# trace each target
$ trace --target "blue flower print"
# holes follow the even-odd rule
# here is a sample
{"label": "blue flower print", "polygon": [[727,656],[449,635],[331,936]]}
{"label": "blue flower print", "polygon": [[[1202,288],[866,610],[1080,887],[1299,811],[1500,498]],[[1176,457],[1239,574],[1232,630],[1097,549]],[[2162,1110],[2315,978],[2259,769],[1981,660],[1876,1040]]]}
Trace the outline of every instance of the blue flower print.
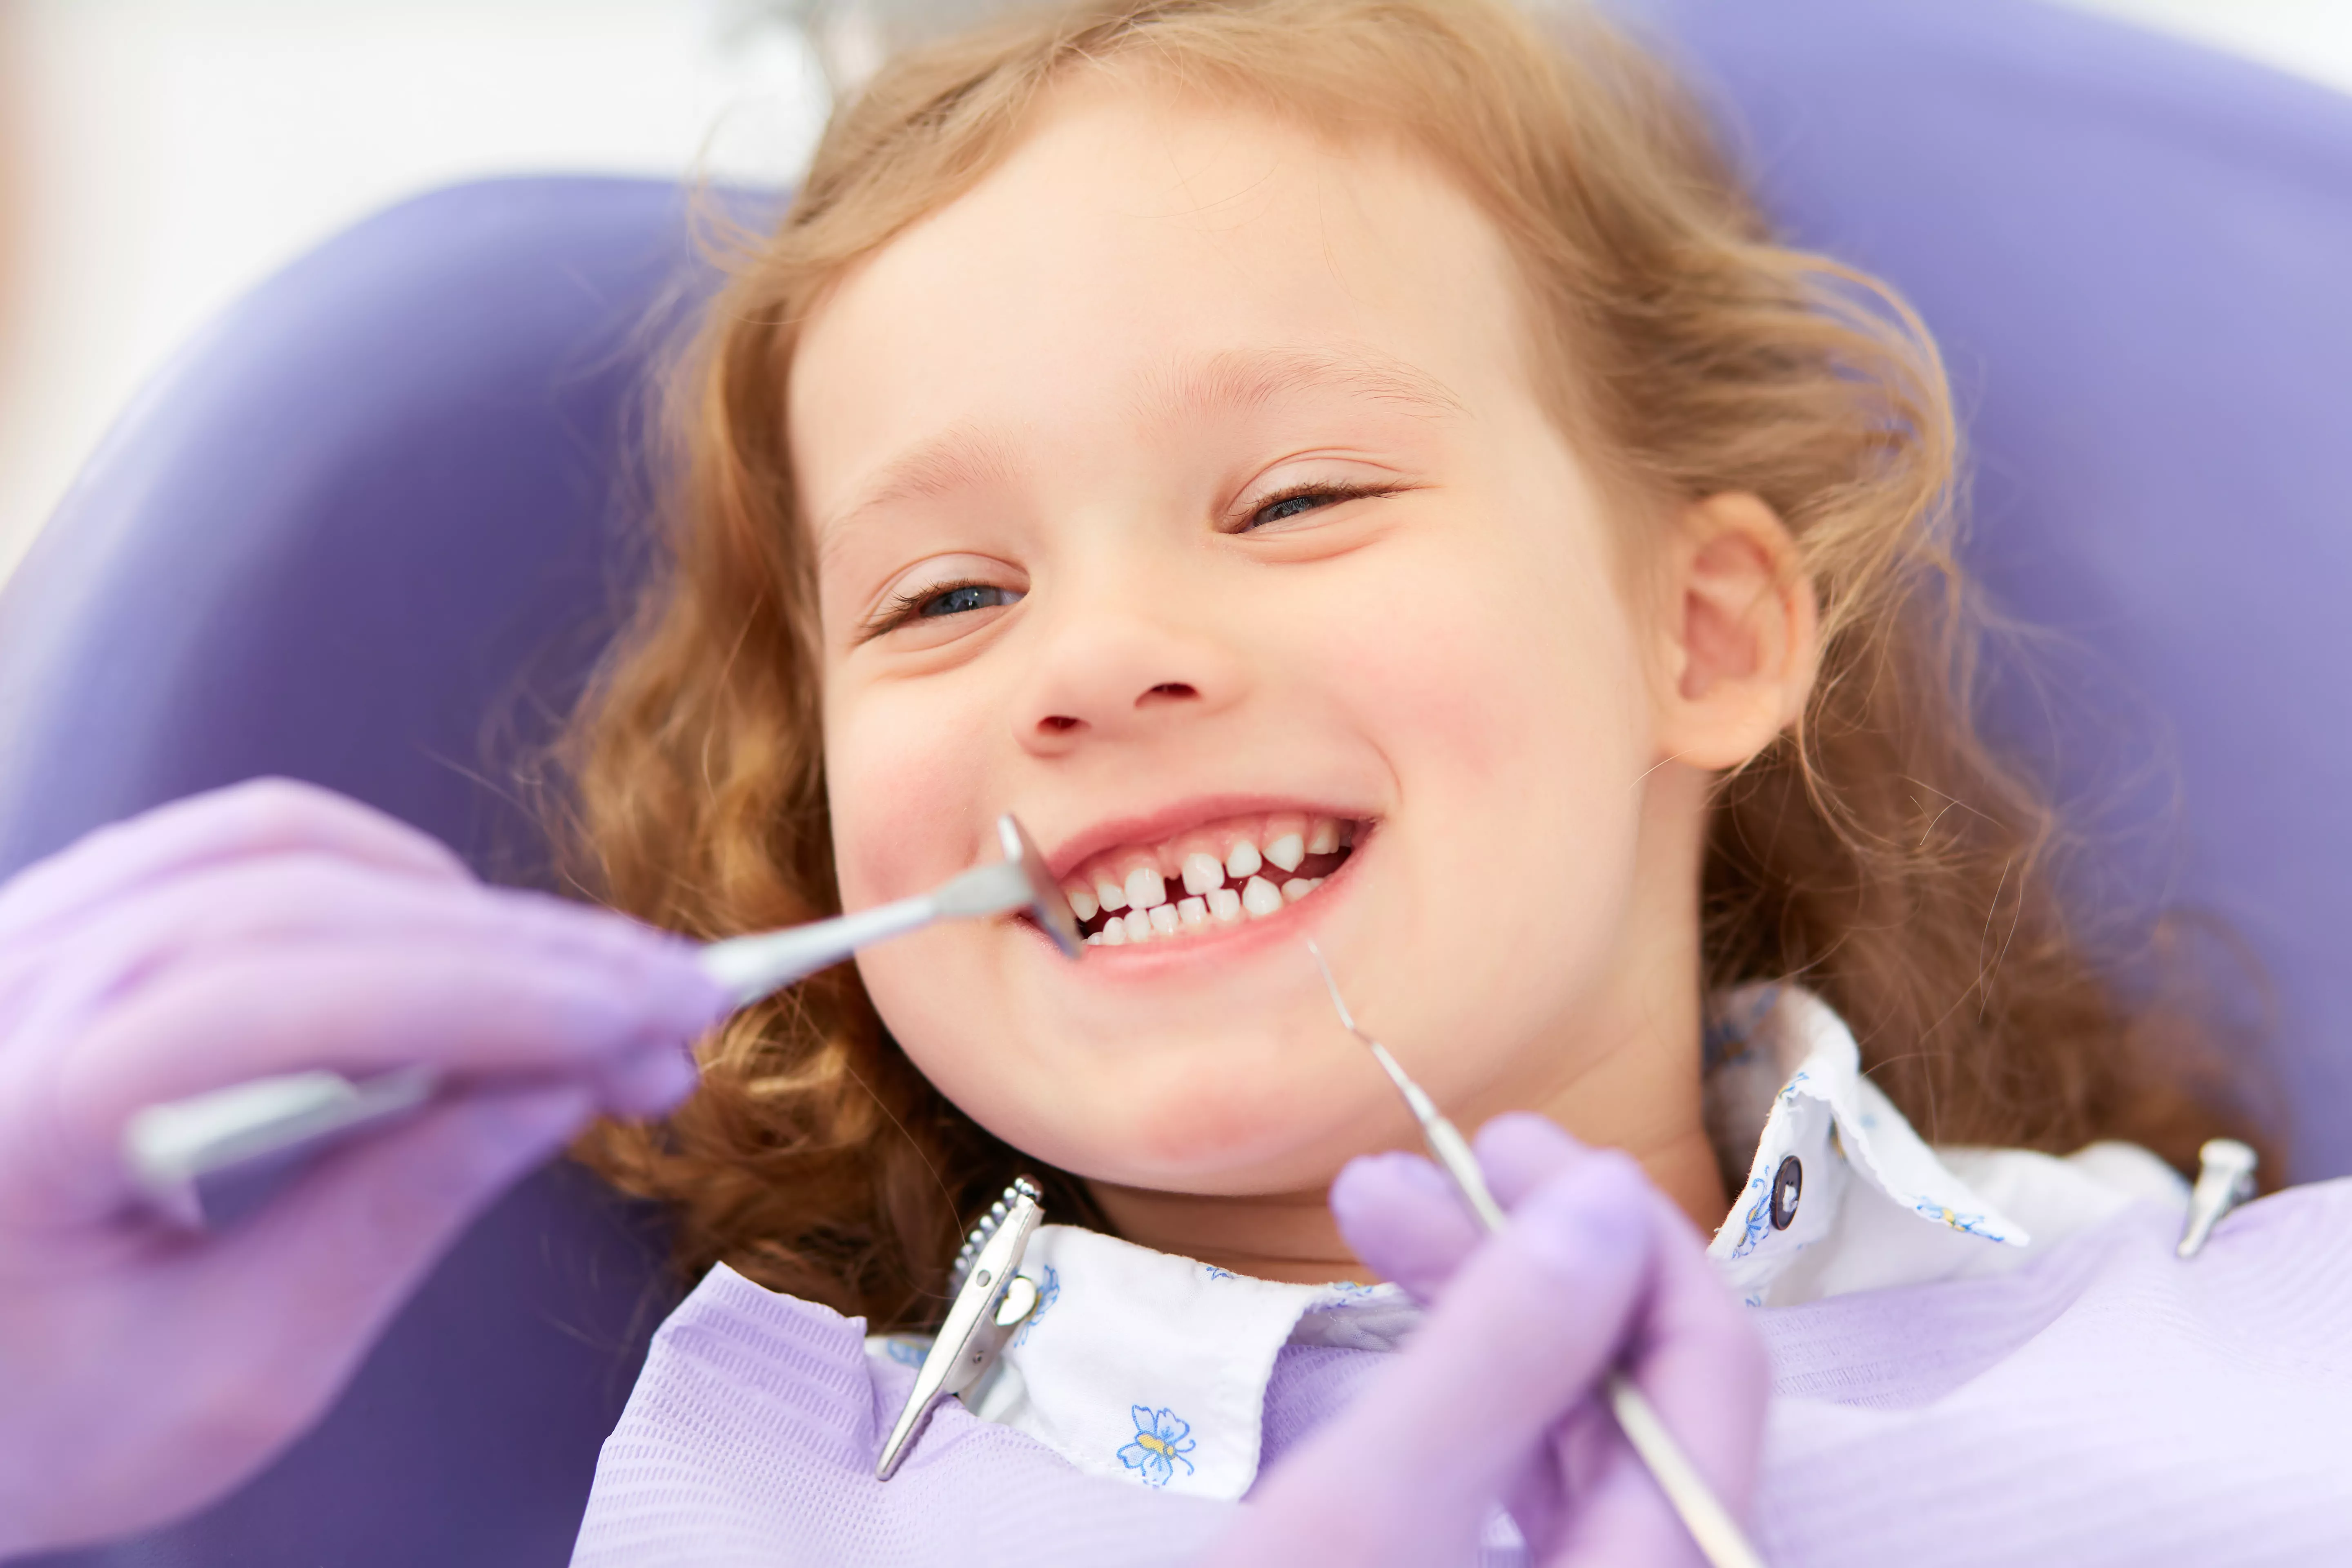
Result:
{"label": "blue flower print", "polygon": [[1051,1263],[1043,1266],[1043,1280],[1039,1282],[1037,1300],[1028,1316],[1023,1321],[1012,1342],[1013,1348],[1024,1346],[1040,1320],[1044,1318],[1058,1299],[1060,1289],[1057,1270]]}
{"label": "blue flower print", "polygon": [[1237,1278],[1233,1271],[1213,1265],[1202,1264],[1207,1278],[1213,1280],[1225,1280]]}
{"label": "blue flower print", "polygon": [[1753,1200],[1744,1217],[1742,1237],[1730,1256],[1735,1260],[1748,1256],[1769,1232],[1771,1185],[1761,1177],[1751,1177],[1747,1189]]}
{"label": "blue flower print", "polygon": [[1189,1476],[1195,1468],[1186,1456],[1195,1448],[1189,1424],[1166,1408],[1156,1409],[1139,1405],[1131,1407],[1130,1415],[1136,1429],[1134,1440],[1119,1448],[1117,1455],[1124,1467],[1139,1471],[1145,1485],[1165,1488],[1173,1477],[1174,1466],[1181,1463]]}
{"label": "blue flower print", "polygon": [[928,1355],[929,1344],[904,1338],[893,1336],[885,1342],[885,1352],[893,1363],[911,1367],[920,1367]]}
{"label": "blue flower print", "polygon": [[1914,1201],[1915,1211],[1930,1219],[1937,1219],[1955,1230],[1975,1236],[1997,1238],[1990,1227],[1987,1216],[1979,1213],[1958,1213],[1931,1198],[1921,1198]]}

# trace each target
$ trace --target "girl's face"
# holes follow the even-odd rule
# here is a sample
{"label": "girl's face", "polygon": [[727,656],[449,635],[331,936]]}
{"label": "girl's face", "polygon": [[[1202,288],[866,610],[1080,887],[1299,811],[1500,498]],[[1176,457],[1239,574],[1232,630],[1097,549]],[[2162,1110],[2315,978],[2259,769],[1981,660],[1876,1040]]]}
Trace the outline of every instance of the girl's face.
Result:
{"label": "girl's face", "polygon": [[896,1039],[940,1090],[1010,1144],[1109,1187],[1240,1195],[1318,1189],[1351,1153],[1411,1141],[1394,1089],[1336,1022],[1304,943],[1319,942],[1358,1016],[1465,1123],[1507,1106],[1540,1106],[1575,1125],[1580,1095],[1625,1077],[1696,1085],[1696,873],[1704,775],[1674,764],[1654,691],[1670,654],[1633,606],[1617,528],[1539,400],[1510,264],[1496,230],[1438,174],[1402,155],[1335,149],[1274,121],[1131,90],[1069,96],[1005,165],[852,273],[804,333],[792,377],[789,434],[818,561],[824,637],[824,739],[842,897],[849,909],[913,893],[993,855],[995,816],[1016,812],[1096,930],[1114,919],[1127,939],[1067,962],[1024,923],[953,923],[864,953],[862,976]]}

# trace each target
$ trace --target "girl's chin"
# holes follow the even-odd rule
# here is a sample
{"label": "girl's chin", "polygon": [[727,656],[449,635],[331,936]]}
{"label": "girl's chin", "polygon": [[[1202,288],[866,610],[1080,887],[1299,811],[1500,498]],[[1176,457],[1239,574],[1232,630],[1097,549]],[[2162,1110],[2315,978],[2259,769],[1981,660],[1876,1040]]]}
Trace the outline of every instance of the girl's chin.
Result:
{"label": "girl's chin", "polygon": [[1328,1054],[1255,1037],[1228,1048],[1167,1044],[1160,1053],[1145,1047],[1137,1058],[1159,1057],[1151,1068],[1093,1082],[1080,1094],[1046,1103],[1034,1100],[988,1119],[1000,1137],[1050,1165],[1114,1185],[1175,1195],[1244,1197],[1306,1193],[1318,1202],[1339,1168],[1355,1155],[1397,1146],[1408,1123],[1387,1081],[1363,1050],[1341,1035]]}

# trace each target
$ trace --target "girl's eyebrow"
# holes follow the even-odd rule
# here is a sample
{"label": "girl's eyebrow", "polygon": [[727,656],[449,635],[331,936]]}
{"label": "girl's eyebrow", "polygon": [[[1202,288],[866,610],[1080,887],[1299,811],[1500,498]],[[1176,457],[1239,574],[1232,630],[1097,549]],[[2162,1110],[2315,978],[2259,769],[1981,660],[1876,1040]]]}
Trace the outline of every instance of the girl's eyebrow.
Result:
{"label": "girl's eyebrow", "polygon": [[1292,394],[1332,391],[1388,405],[1397,412],[1422,418],[1457,416],[1468,412],[1461,399],[1435,377],[1407,362],[1360,345],[1339,349],[1262,349],[1224,351],[1176,365],[1147,385],[1136,410],[1147,421],[1160,423],[1233,410],[1256,408]]}
{"label": "girl's eyebrow", "polygon": [[857,498],[820,527],[821,559],[846,536],[851,524],[865,514],[886,506],[942,495],[991,483],[1008,483],[1016,477],[1018,466],[1003,433],[961,421],[916,445],[884,466]]}
{"label": "girl's eyebrow", "polygon": [[[1323,391],[1374,402],[1412,418],[1436,419],[1464,415],[1467,407],[1443,382],[1403,361],[1360,347],[1343,349],[1265,349],[1224,351],[1171,365],[1146,382],[1133,407],[1146,425],[1173,425],[1223,413],[1255,409],[1294,395]],[[925,439],[886,464],[856,499],[820,527],[820,559],[832,552],[861,516],[887,506],[1014,479],[1020,468],[1003,433],[963,421]]]}

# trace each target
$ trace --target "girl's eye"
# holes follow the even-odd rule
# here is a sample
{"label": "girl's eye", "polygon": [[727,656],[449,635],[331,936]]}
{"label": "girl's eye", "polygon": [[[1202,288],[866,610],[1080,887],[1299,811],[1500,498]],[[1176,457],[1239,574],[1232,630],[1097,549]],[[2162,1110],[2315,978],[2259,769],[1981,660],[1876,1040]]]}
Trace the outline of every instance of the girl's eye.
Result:
{"label": "girl's eye", "polygon": [[957,615],[985,608],[998,607],[1016,602],[1020,595],[1011,590],[982,584],[961,584],[929,595],[913,607],[917,617],[933,617]]}
{"label": "girl's eye", "polygon": [[1332,484],[1302,486],[1266,500],[1249,513],[1239,531],[1245,531],[1288,521],[1311,511],[1350,500],[1392,493],[1390,489],[1373,486]]}
{"label": "girl's eye", "polygon": [[1286,497],[1261,508],[1254,514],[1253,522],[1260,526],[1300,514],[1328,503],[1328,498],[1309,494],[1299,494]]}
{"label": "girl's eye", "polygon": [[885,605],[865,624],[860,641],[920,622],[942,622],[952,617],[1014,604],[1024,596],[1021,590],[977,583],[968,583],[919,588],[897,595]]}

